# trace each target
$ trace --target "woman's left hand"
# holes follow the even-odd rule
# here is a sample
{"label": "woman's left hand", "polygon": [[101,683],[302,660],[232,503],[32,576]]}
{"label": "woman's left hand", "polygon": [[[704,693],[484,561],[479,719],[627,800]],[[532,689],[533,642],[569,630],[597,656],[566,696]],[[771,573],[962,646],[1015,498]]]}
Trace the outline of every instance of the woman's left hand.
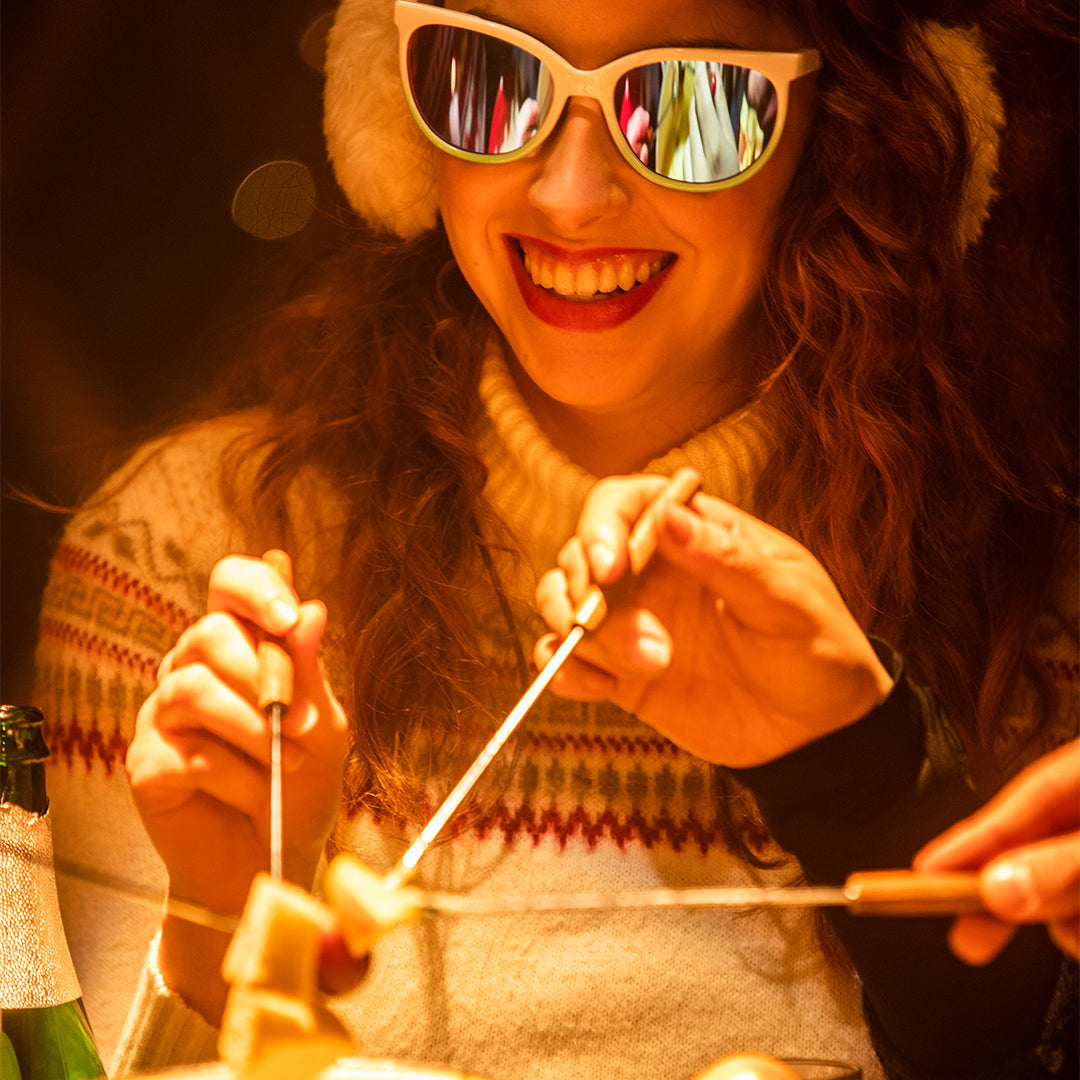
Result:
{"label": "woman's left hand", "polygon": [[[698,493],[689,508],[663,501],[656,507],[658,549],[627,602],[613,604],[603,624],[583,640],[551,684],[554,692],[576,699],[613,701],[700,758],[735,768],[767,762],[862,717],[891,689],[892,681],[825,570],[807,550],[790,537],[724,501]],[[588,495],[575,536],[561,549],[557,568],[544,575],[536,591],[540,612],[553,632],[538,640],[534,659],[542,666],[572,627],[573,612],[593,580],[607,588],[627,572],[626,540],[635,521],[666,483],[662,477],[636,476],[601,480]]]}

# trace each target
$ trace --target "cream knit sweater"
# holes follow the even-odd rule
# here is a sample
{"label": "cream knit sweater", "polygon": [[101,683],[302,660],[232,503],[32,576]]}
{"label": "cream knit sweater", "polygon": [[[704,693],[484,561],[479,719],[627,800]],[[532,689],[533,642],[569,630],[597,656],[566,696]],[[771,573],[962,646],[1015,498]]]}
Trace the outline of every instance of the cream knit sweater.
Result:
{"label": "cream knit sweater", "polygon": [[[820,956],[807,914],[675,910],[429,919],[396,930],[377,947],[370,975],[358,990],[332,1002],[365,1055],[456,1067],[496,1080],[686,1080],[724,1054],[751,1049],[784,1057],[840,1059],[858,1063],[868,1080],[881,1076],[862,1021],[856,984]],[[216,421],[141,453],[138,475],[114,499],[73,519],[55,557],[42,613],[37,700],[46,713],[53,756],[49,776],[58,857],[163,893],[167,879],[134,811],[122,764],[137,710],[153,684],[155,666],[183,628],[204,610],[206,583],[212,564],[231,551],[258,552],[242,537],[217,491],[221,451],[252,418]],[[422,864],[421,883],[442,890],[488,895],[685,886],[787,883],[799,870],[790,860],[774,872],[755,872],[729,850],[715,823],[713,771],[619,710],[566,703],[546,695],[496,767],[499,798],[476,828],[430,851]],[[112,1074],[215,1057],[215,1032],[162,985],[151,953],[159,916],[100,886],[63,873],[59,879],[65,922],[92,1023],[106,1055],[118,1047]],[[489,472],[489,496],[519,536],[527,565],[514,590],[528,604],[535,576],[551,566],[594,479],[554,449],[535,425],[499,356],[490,356],[480,390],[487,410],[477,439]],[[760,408],[723,421],[648,467],[663,474],[689,463],[703,471],[705,490],[746,506],[769,443]],[[339,823],[343,842],[378,870],[391,867],[409,839],[360,814]],[[319,595],[319,531],[333,543],[333,502],[294,554],[300,594]],[[493,665],[508,676],[492,711],[517,697],[510,643],[492,638]],[[768,837],[750,837],[770,853]],[[328,667],[338,668],[331,639]]]}

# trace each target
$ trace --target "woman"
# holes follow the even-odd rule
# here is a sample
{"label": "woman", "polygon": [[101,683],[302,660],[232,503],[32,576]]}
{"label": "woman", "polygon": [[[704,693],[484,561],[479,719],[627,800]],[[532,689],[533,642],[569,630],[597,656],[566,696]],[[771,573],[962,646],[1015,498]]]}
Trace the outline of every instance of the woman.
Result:
{"label": "woman", "polygon": [[[1006,129],[986,48],[962,11],[948,29],[898,5],[826,12],[811,4],[772,9],[738,0],[598,0],[573,12],[553,0],[494,0],[478,15],[382,0],[345,0],[329,40],[326,123],[329,149],[345,193],[366,223],[267,325],[249,357],[267,391],[143,450],[72,523],[57,556],[43,616],[41,698],[64,748],[82,731],[87,762],[55,777],[57,831],[77,857],[164,885],[148,845],[162,858],[171,895],[236,912],[267,853],[267,738],[257,702],[257,634],[285,636],[298,680],[285,728],[286,875],[308,886],[327,844],[387,870],[526,684],[533,641],[548,650],[533,595],[541,574],[540,609],[558,634],[589,570],[602,581],[621,570],[625,487],[605,485],[588,502],[579,540],[564,548],[597,476],[698,467],[704,482],[694,512],[732,514],[765,553],[802,574],[780,599],[814,634],[791,649],[760,648],[750,662],[759,681],[806,705],[797,734],[765,739],[754,715],[688,695],[679,633],[639,633],[639,658],[676,673],[657,707],[615,692],[656,729],[615,705],[600,635],[562,684],[587,704],[547,697],[538,705],[449,840],[424,856],[417,879],[427,887],[484,895],[682,885],[773,884],[908,861],[927,838],[974,807],[959,741],[920,682],[938,693],[984,786],[1071,732],[1066,550],[1075,434],[1066,401],[1071,339],[1066,264],[1029,219],[1051,185],[1028,158],[1042,101],[1014,70],[1019,112]],[[1058,955],[1039,933],[1021,935],[1001,965],[979,973],[953,968],[940,926],[836,920],[836,936],[804,912],[728,916],[679,911],[428,921],[385,938],[361,987],[335,1003],[364,1053],[450,1064],[492,1077],[686,1077],[734,1049],[855,1060],[869,1077],[1039,1068],[1069,1012]],[[166,915],[157,935],[75,881],[66,886],[70,936],[85,945],[85,997],[130,992],[101,959],[150,948],[116,1069],[213,1056],[224,936]],[[663,560],[643,583],[642,605],[686,594]],[[988,11],[983,36],[1061,47]],[[256,556],[273,545],[294,555],[295,590]],[[78,821],[88,797],[107,809],[109,836]],[[124,749],[138,823],[115,768]],[[652,48],[594,79],[581,73]],[[398,80],[398,20],[408,101]],[[612,615],[611,635],[641,614]]]}

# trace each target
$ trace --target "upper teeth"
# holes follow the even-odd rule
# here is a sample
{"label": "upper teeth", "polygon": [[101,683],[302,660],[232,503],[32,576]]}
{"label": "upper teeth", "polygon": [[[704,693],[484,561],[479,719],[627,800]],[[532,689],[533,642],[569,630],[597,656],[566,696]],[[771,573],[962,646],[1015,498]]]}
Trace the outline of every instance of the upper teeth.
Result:
{"label": "upper teeth", "polygon": [[610,294],[618,288],[626,292],[637,284],[644,283],[663,268],[666,260],[654,255],[620,255],[596,257],[586,262],[571,263],[540,249],[527,249],[523,247],[524,264],[533,282],[542,288],[554,290],[560,295],[590,298],[598,293]]}

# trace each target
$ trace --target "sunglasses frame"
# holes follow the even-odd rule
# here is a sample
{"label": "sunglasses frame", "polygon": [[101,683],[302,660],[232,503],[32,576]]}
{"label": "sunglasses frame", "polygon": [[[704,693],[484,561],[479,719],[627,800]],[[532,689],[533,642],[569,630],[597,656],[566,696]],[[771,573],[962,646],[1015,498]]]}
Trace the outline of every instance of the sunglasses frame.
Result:
{"label": "sunglasses frame", "polygon": [[[686,192],[707,193],[734,187],[752,178],[768,161],[779,142],[786,119],[790,82],[820,69],[824,64],[816,48],[781,53],[719,48],[662,47],[636,51],[616,59],[596,69],[584,71],[573,66],[547,44],[515,28],[470,14],[409,0],[395,0],[395,22],[399,31],[399,58],[401,77],[409,109],[422,132],[441,150],[463,160],[483,164],[510,163],[538,150],[558,125],[570,97],[584,97],[598,102],[610,133],[623,158],[641,175],[660,186]],[[751,69],[768,77],[777,96],[777,115],[768,144],[747,168],[733,176],[713,181],[697,182],[670,178],[654,171],[637,158],[618,122],[614,95],[620,78],[632,69],[660,62],[708,61]],[[519,148],[495,155],[461,149],[442,139],[424,119],[415,100],[408,71],[408,44],[414,33],[423,26],[444,26],[469,30],[524,50],[542,63],[551,75],[552,95],[549,110],[533,136]]]}

